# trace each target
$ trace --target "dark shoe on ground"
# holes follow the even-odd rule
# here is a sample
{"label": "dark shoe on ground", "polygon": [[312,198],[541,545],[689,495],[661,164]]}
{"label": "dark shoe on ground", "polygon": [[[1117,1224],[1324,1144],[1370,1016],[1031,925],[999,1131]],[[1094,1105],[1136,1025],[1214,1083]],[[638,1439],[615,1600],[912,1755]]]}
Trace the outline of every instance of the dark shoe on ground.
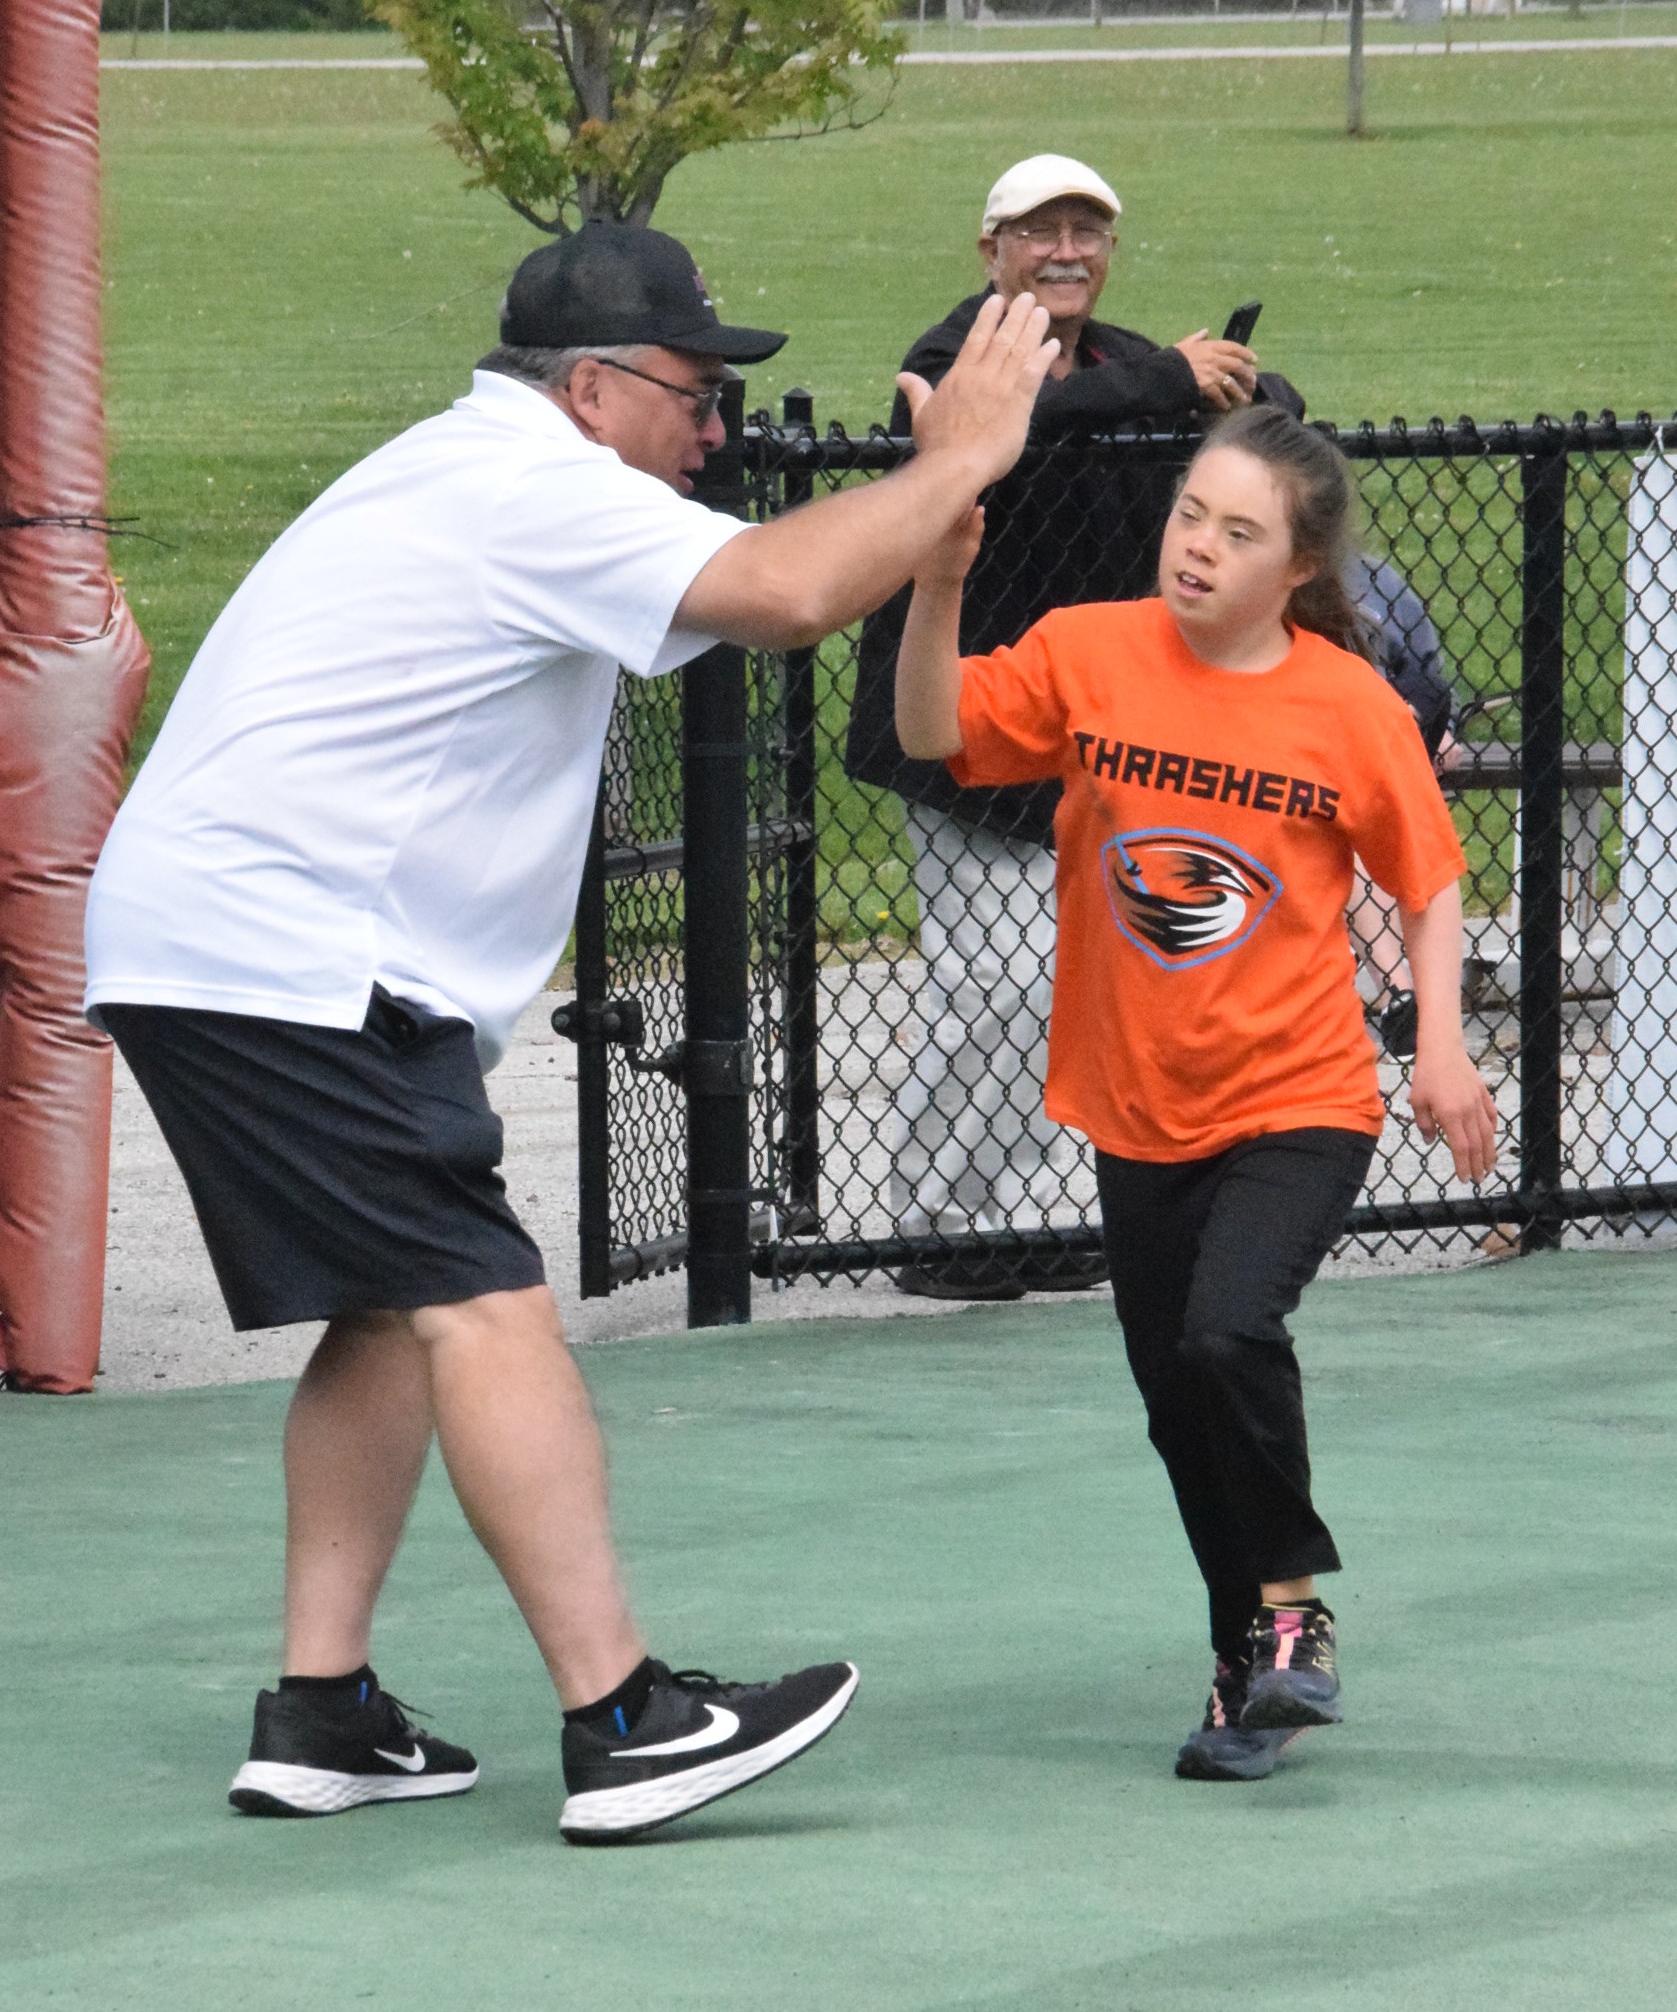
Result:
{"label": "dark shoe on ground", "polygon": [[1298,1735],[1298,1729],[1248,1730],[1240,1722],[1247,1698],[1248,1670],[1244,1664],[1231,1666],[1218,1658],[1203,1724],[1191,1734],[1179,1751],[1174,1771],[1180,1778],[1208,1781],[1252,1781],[1266,1778],[1274,1769],[1282,1749]]}
{"label": "dark shoe on ground", "polygon": [[1026,1292],[1068,1292],[1092,1289],[1110,1283],[1110,1268],[1102,1252],[1040,1251],[1025,1255],[1008,1267],[1016,1281]]}
{"label": "dark shoe on ground", "polygon": [[1393,990],[1387,996],[1387,1002],[1379,1014],[1377,1024],[1382,1043],[1389,1055],[1398,1060],[1407,1061],[1415,1058],[1418,1024],[1418,1009],[1414,993],[1406,990]]}
{"label": "dark shoe on ground", "polygon": [[906,1267],[893,1275],[897,1290],[913,1295],[953,1301],[1013,1301],[1024,1296],[1026,1288],[1014,1279],[1009,1268],[990,1256],[955,1256]]}
{"label": "dark shoe on ground", "polygon": [[567,1723],[562,1739],[567,1798],[560,1817],[561,1836],[574,1843],[613,1842],[637,1836],[747,1785],[793,1759],[827,1733],[849,1706],[860,1678],[853,1664],[837,1663],[810,1668],[767,1683],[735,1685],[697,1671],[675,1672],[657,1663],[651,1697],[628,1736]]}
{"label": "dark shoe on ground", "polygon": [[1240,1724],[1251,1731],[1338,1724],[1342,1719],[1333,1614],[1324,1607],[1259,1607],[1250,1632],[1251,1668]]}
{"label": "dark shoe on ground", "polygon": [[321,1703],[295,1691],[259,1692],[250,1757],[230,1785],[229,1802],[248,1815],[319,1816],[341,1812],[365,1803],[440,1797],[464,1793],[478,1782],[478,1768],[474,1756],[415,1727],[400,1702],[374,1685],[341,1704]]}

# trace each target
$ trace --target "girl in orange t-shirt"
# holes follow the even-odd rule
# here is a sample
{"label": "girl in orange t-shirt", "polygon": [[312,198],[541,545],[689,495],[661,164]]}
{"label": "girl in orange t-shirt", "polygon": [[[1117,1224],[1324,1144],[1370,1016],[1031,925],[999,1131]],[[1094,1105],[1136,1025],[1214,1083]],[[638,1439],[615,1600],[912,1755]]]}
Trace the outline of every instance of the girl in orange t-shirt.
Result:
{"label": "girl in orange t-shirt", "polygon": [[1340,1567],[1332,1537],[1313,1506],[1299,1370],[1286,1322],[1340,1232],[1367,1173],[1383,1120],[1374,1053],[1364,1028],[1345,916],[1356,860],[1397,899],[1420,1017],[1410,1100],[1423,1139],[1446,1138],[1459,1178],[1482,1180],[1495,1165],[1495,1109],[1464,1048],[1460,1008],[1462,854],[1412,716],[1360,651],[1362,632],[1342,584],[1353,492],[1343,456],[1277,407],[1254,407],[1216,426],[1190,466],[1163,536],[1157,600],[1062,608],[993,656],[958,658],[960,587],[983,527],[977,510],[918,576],[898,667],[898,734],[911,756],[944,756],[963,785],[1064,781],[1056,827],[1058,927],[1046,1110],[1093,1141],[1107,1248],[1127,1354],[1209,1595],[1215,1674],[1204,1722],[1179,1752],[1177,1773],[1207,1780],[1261,1778],[1297,1728],[1341,1719],[1332,1614],[1316,1595],[1315,1575]]}

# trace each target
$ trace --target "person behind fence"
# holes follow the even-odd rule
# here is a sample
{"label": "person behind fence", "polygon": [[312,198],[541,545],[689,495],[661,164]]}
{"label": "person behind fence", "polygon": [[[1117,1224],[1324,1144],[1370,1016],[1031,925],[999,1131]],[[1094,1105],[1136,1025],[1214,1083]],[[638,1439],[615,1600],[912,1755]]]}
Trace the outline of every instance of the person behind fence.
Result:
{"label": "person behind fence", "polygon": [[[1461,758],[1454,727],[1454,698],[1445,669],[1442,644],[1424,602],[1391,561],[1356,552],[1352,557],[1346,583],[1354,605],[1367,624],[1375,664],[1410,708],[1436,770],[1444,773]],[[1373,985],[1366,1016],[1388,1054],[1401,1061],[1415,1055],[1416,1007],[1395,907],[1390,897],[1359,872],[1348,916],[1352,939]]]}
{"label": "person behind fence", "polygon": [[[878,603],[1018,453],[1052,344],[1030,299],[994,303],[922,414],[926,452],[889,479],[751,529],[690,499],[694,476],[724,437],[718,407],[729,365],[769,357],[783,335],[722,324],[686,249],[654,231],[592,222],[521,263],[468,395],[371,454],[318,497],[246,578],[204,642],[102,851],[87,908],[88,1011],[114,1035],[182,1168],[235,1328],[327,1321],[288,1413],[283,1676],[258,1698],[252,1744],[230,1796],[251,1814],[311,1815],[470,1790],[479,1773],[470,1752],[416,1726],[369,1666],[372,1614],[435,1431],[457,1497],[526,1619],[564,1706],[562,1835],[576,1842],[631,1836],[697,1807],[792,1759],[837,1722],[856,1688],[855,1667],[838,1660],[768,1683],[734,1684],[650,1659],[621,1585],[609,1528],[601,1442],[533,1242],[510,1208],[498,1170],[503,1136],[483,1083],[561,955],[571,924],[620,664],[639,676],[669,671],[720,638],[766,649],[813,643]],[[706,1513],[684,1503],[682,1543]]]}
{"label": "person behind fence", "polygon": [[1333,1615],[1316,1586],[1341,1560],[1312,1496],[1301,1375],[1286,1321],[1341,1230],[1368,1170],[1384,1114],[1343,919],[1357,859],[1398,901],[1420,1012],[1410,1101],[1423,1139],[1445,1138],[1459,1179],[1482,1180],[1494,1167],[1495,1110],[1464,1045],[1460,1006],[1462,851],[1411,714],[1365,659],[1340,569],[1352,494],[1347,463],[1321,435],[1275,408],[1242,411],[1214,428],[1189,468],[1164,535],[1155,598],[1054,610],[1011,648],[960,658],[961,581],[979,545],[977,514],[919,570],[900,656],[898,719],[904,746],[973,785],[1058,779],[1059,927],[1047,1097],[1050,1112],[1094,1142],[1103,1224],[1126,1351],[1208,1595],[1215,1674],[1203,1723],[1179,1751],[1177,1773],[1213,1781],[1263,1777],[1292,1733],[1342,1717]]}
{"label": "person behind fence", "polygon": [[[894,791],[903,801],[927,976],[917,1002],[926,1032],[898,1101],[889,1198],[899,1231],[909,1236],[994,1231],[1030,1218],[1044,1223],[1065,1192],[1079,1149],[1041,1110],[1054,928],[1052,830],[1058,783],[997,789],[959,788],[941,765],[907,760],[892,725],[892,689],[906,593],[863,624],[845,762],[852,778]],[[1169,425],[1272,399],[1302,413],[1302,400],[1284,378],[1258,372],[1253,350],[1199,331],[1168,347],[1094,317],[1112,261],[1120,198],[1090,166],[1048,153],[1019,162],[997,180],[984,205],[978,247],[988,282],[914,342],[902,367],[935,384],[951,364],[985,300],[1032,291],[1048,308],[1060,350],[1032,417],[1033,444],[1063,443],[990,491],[985,536],[963,603],[962,647],[976,653],[1015,641],[1037,617],[1061,602],[1147,593],[1174,473],[1166,463],[1088,451],[1088,431],[1149,417]],[[994,1299],[1098,1285],[1107,1275],[1102,1255],[1066,1252],[986,1257],[948,1254],[903,1267],[894,1278],[903,1291],[941,1298]],[[909,408],[900,393],[889,421],[893,435],[908,434]]]}

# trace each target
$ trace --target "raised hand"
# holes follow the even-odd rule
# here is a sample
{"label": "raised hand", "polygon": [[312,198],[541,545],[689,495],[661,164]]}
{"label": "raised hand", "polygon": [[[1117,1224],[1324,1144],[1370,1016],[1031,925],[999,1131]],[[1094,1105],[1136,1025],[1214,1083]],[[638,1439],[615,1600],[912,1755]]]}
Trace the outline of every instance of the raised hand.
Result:
{"label": "raised hand", "polygon": [[995,294],[985,300],[953,364],[935,390],[916,374],[905,371],[896,379],[909,404],[916,443],[922,455],[963,455],[972,464],[980,488],[996,480],[1013,466],[1023,448],[1036,395],[1060,347],[1056,339],[1046,337],[1049,315],[1027,292],[1005,305]]}

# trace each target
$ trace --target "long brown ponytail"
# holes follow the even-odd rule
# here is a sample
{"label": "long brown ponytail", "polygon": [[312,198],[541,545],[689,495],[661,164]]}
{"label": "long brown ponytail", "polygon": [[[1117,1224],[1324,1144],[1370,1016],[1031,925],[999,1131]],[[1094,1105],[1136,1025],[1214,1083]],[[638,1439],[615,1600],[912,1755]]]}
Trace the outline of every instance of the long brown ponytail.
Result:
{"label": "long brown ponytail", "polygon": [[1223,418],[1206,435],[1195,458],[1217,447],[1235,447],[1271,469],[1287,498],[1290,532],[1295,556],[1314,568],[1313,576],[1293,591],[1284,613],[1289,625],[1315,632],[1347,651],[1375,662],[1374,633],[1354,604],[1345,583],[1352,552],[1355,493],[1347,461],[1337,447],[1320,432],[1304,425],[1279,405],[1250,406]]}

